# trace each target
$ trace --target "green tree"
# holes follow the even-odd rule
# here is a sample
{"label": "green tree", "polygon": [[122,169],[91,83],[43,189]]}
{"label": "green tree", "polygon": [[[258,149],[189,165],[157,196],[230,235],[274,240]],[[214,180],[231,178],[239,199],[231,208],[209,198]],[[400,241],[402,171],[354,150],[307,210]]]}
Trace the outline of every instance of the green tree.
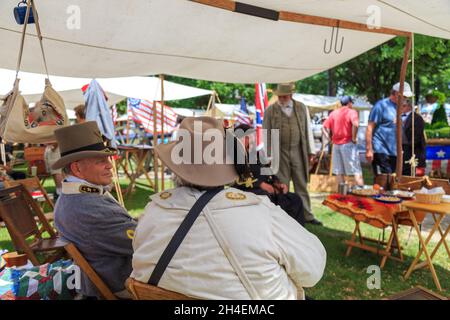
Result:
{"label": "green tree", "polygon": [[[383,97],[388,95],[392,85],[399,80],[401,64],[403,57],[405,42],[405,38],[401,37],[397,37],[335,68],[338,80],[338,87],[344,88],[346,92],[366,95],[369,99],[369,101],[374,102]],[[450,92],[448,87],[450,79],[450,41],[443,39],[420,35],[415,35],[414,58],[415,66],[415,78],[419,78],[421,82],[421,95],[425,94],[429,91],[436,89],[442,92],[448,96]],[[409,63],[405,80],[411,84],[411,75],[412,67]]]}

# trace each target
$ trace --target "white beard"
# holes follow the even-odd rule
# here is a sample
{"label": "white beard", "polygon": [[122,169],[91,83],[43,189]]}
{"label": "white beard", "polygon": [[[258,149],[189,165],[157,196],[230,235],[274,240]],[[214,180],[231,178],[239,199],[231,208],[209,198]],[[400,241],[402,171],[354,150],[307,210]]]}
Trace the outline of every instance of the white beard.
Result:
{"label": "white beard", "polygon": [[288,107],[290,103],[290,101],[289,101],[285,103],[281,103],[279,100],[278,102],[281,107]]}

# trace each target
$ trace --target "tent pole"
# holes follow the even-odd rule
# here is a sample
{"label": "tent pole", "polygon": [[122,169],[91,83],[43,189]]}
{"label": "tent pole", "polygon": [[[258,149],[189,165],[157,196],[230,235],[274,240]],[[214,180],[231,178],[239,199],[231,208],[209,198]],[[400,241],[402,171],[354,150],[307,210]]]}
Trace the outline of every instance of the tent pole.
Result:
{"label": "tent pole", "polygon": [[118,202],[122,205],[120,206],[125,207],[121,188],[118,174],[116,161],[112,156],[110,159],[112,163],[113,169],[113,178],[117,196]]}
{"label": "tent pole", "polygon": [[215,97],[216,97],[218,102],[221,104],[221,101],[219,96],[217,92],[215,91],[214,90]]}
{"label": "tent pole", "polygon": [[397,133],[396,131],[397,139],[397,151],[396,174],[398,179],[400,179],[402,175],[403,164],[402,143],[402,129],[401,108],[403,101],[404,83],[406,76],[408,61],[409,52],[411,48],[412,37],[410,33],[406,38],[406,42],[405,46],[403,59],[400,72],[400,84],[399,93],[397,97],[397,121],[396,119],[397,127]]}
{"label": "tent pole", "polygon": [[[161,99],[160,104],[161,102],[161,143],[164,144],[165,137],[164,132],[164,122],[165,118],[164,113],[164,75],[162,74],[160,75],[161,87]],[[165,180],[164,173],[165,167],[164,169],[164,165],[161,161],[161,190],[164,191],[165,189]]]}
{"label": "tent pole", "polygon": [[[281,11],[269,10],[275,16],[275,20],[282,21],[287,21],[296,23],[309,24],[332,27],[338,27],[342,29],[347,29],[359,31],[383,34],[388,34],[408,37],[409,33],[404,31],[383,27],[375,28],[362,23],[356,23],[351,21],[335,19],[292,12],[286,11]],[[247,12],[242,12],[236,5],[237,1],[229,0],[191,0],[194,2],[204,5],[206,5],[221,9],[238,13],[258,16],[257,9],[268,10],[265,8],[254,7],[255,13]]]}
{"label": "tent pole", "polygon": [[157,146],[158,137],[157,136],[157,110],[156,101],[153,101],[153,144],[154,172],[154,191],[155,193],[159,192],[158,177],[158,159],[157,155],[155,151],[155,147]]}
{"label": "tent pole", "polygon": [[215,94],[214,91],[213,92],[210,96],[207,107],[206,111],[207,113],[210,109],[211,108],[213,95]]}

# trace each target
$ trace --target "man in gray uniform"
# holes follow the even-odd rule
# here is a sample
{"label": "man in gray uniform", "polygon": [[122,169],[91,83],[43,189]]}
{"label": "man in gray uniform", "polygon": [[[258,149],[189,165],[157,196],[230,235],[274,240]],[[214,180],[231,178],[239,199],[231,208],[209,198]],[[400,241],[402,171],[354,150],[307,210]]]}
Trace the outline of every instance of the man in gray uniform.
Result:
{"label": "man in gray uniform", "polygon": [[[323,224],[315,218],[311,209],[310,198],[307,190],[307,186],[309,175],[309,162],[311,158],[315,153],[314,139],[313,139],[309,114],[307,107],[303,104],[292,99],[295,87],[293,83],[287,84],[279,84],[275,93],[278,97],[278,101],[272,105],[265,111],[263,127],[268,131],[268,142],[271,142],[270,130],[275,129],[279,129],[279,146],[280,160],[278,173],[275,173],[283,183],[289,186],[291,180],[293,181],[294,191],[301,197],[304,207],[304,214],[306,222],[318,225]],[[267,149],[269,155],[271,147],[270,144]]]}
{"label": "man in gray uniform", "polygon": [[[65,179],[62,184],[62,193],[56,204],[55,211],[55,225],[63,239],[73,243],[116,296],[123,298],[129,297],[125,287],[125,282],[132,270],[131,262],[133,253],[132,240],[136,223],[106,189],[112,183],[112,165],[109,157],[115,154],[115,150],[107,147],[95,121],[91,121],[55,130],[55,135],[60,148],[61,158],[52,165],[54,169],[62,168],[65,175]],[[81,293],[86,296],[99,296],[96,289],[86,276],[82,274],[81,283]]]}

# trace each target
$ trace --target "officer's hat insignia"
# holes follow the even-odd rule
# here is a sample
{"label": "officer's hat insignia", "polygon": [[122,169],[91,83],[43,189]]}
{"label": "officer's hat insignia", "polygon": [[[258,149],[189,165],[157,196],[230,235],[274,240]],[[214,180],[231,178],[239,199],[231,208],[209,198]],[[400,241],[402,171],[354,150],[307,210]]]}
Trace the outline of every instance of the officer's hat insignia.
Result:
{"label": "officer's hat insignia", "polygon": [[163,192],[160,194],[160,198],[164,200],[165,200],[172,196],[173,195],[169,192]]}
{"label": "officer's hat insignia", "polygon": [[79,189],[80,193],[100,193],[100,189],[95,187],[84,185],[80,185]]}
{"label": "officer's hat insignia", "polygon": [[228,192],[225,195],[227,199],[234,200],[244,200],[246,199],[246,195],[242,193]]}

